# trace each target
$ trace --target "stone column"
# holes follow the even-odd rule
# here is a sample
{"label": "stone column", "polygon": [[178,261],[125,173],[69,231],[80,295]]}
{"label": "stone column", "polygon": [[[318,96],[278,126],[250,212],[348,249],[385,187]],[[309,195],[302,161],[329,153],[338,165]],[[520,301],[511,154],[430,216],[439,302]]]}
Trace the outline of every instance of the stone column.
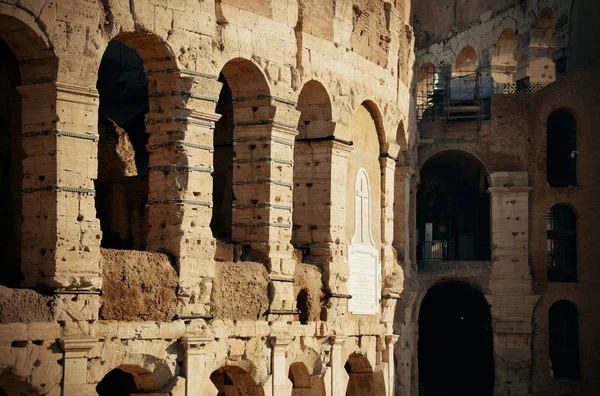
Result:
{"label": "stone column", "polygon": [[394,181],[396,161],[397,151],[395,156],[389,153],[385,153],[380,156],[381,178],[381,241],[382,245],[381,250],[381,257],[384,276],[394,269],[397,262],[393,247],[394,233]]}
{"label": "stone column", "polygon": [[22,272],[24,276],[22,286],[52,289],[100,289],[102,280],[100,268],[100,225],[96,215],[94,199],[94,180],[97,174],[97,121],[98,95],[95,89],[53,82],[49,83],[22,86],[18,88],[22,98],[22,146],[25,156],[23,160],[22,203]]}
{"label": "stone column", "polygon": [[208,345],[214,340],[210,338],[194,337],[187,337],[182,339],[182,343],[185,351],[184,372],[186,379],[186,396],[202,396],[212,394],[216,395],[217,391],[209,378],[210,373],[206,373],[206,354]]}
{"label": "stone column", "polygon": [[394,348],[395,344],[399,337],[398,335],[386,335],[385,338],[386,347],[383,353],[383,362],[387,362],[386,383],[387,387],[386,392],[388,396],[391,396],[395,395],[395,374],[394,353],[395,349]]}
{"label": "stone column", "polygon": [[524,172],[497,172],[491,174],[489,191],[491,202],[492,274],[490,280],[490,295],[486,296],[491,305],[496,373],[495,395],[530,395],[532,312],[539,296],[533,294],[528,250],[529,236],[529,199],[528,174]]}
{"label": "stone column", "polygon": [[76,396],[94,394],[95,390],[93,384],[87,385],[88,353],[98,341],[94,338],[83,334],[76,336],[67,336],[58,340],[64,352],[64,364],[62,394],[64,396]]}
{"label": "stone column", "polygon": [[345,369],[345,362],[343,359],[343,352],[342,347],[347,338],[346,336],[331,336],[330,341],[332,346],[330,359],[331,373],[331,389],[330,396],[346,396],[346,390],[349,379],[348,374]]}
{"label": "stone column", "polygon": [[270,341],[272,352],[271,372],[272,374],[272,392],[275,396],[291,394],[293,385],[288,377],[285,352],[288,345],[293,341],[294,337],[286,336],[271,336]]}
{"label": "stone column", "polygon": [[150,112],[146,117],[146,131],[149,135],[148,149],[150,154],[149,169],[148,228],[147,250],[168,252],[176,258],[180,280],[178,295],[179,299],[178,314],[184,317],[207,316],[210,312],[210,296],[214,274],[214,261],[215,243],[210,226],[212,214],[212,200],[213,140],[214,124],[221,116],[214,113],[221,85],[216,76],[178,70],[147,71],[149,80]]}
{"label": "stone column", "polygon": [[395,172],[395,183],[394,187],[395,192],[394,211],[394,231],[393,246],[396,248],[399,262],[405,262],[409,267],[411,263],[410,252],[410,239],[409,235],[410,219],[411,189],[411,179],[415,172],[411,167],[405,166],[397,166]]}
{"label": "stone column", "polygon": [[346,189],[348,185],[347,174],[348,160],[352,147],[350,142],[335,139],[331,141],[330,180],[330,242],[328,248],[330,259],[324,262],[323,268],[324,272],[325,286],[329,294],[329,304],[326,305],[328,322],[334,320],[347,312],[348,289],[347,285],[349,274],[348,264],[346,258],[347,253],[346,234]]}

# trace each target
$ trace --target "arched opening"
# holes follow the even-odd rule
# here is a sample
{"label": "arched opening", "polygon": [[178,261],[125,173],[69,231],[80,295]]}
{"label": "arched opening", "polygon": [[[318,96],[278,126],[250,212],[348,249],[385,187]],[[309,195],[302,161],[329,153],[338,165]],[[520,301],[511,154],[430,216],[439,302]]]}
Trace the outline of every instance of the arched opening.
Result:
{"label": "arched opening", "polygon": [[576,134],[577,136],[576,120],[567,110],[561,109],[551,113],[547,120],[547,155],[546,159],[547,169],[547,181],[550,187],[564,187],[576,185],[576,167],[577,149]]}
{"label": "arched opening", "polygon": [[423,166],[420,173],[421,179],[417,195],[417,225],[418,245],[417,256],[418,260],[457,260],[461,261],[490,260],[490,206],[489,197],[486,192],[488,187],[487,172],[478,160],[466,153],[458,151],[445,151],[431,157]]}
{"label": "arched opening", "polygon": [[330,215],[329,204],[331,200],[330,175],[327,168],[330,163],[331,147],[331,142],[327,140],[333,138],[334,126],[332,119],[332,110],[329,95],[321,83],[311,80],[305,84],[300,94],[297,106],[300,116],[298,124],[298,132],[294,148],[293,232],[292,241],[294,248],[302,250],[304,262],[318,261],[320,257],[312,257],[310,253],[311,246],[322,247],[330,241]]}
{"label": "arched opening", "polygon": [[[53,181],[50,175],[45,176],[46,168],[40,169],[41,158],[46,157],[49,153],[39,151],[47,137],[42,134],[23,134],[23,132],[41,132],[48,128],[52,118],[49,113],[22,120],[23,107],[34,113],[41,105],[37,97],[31,103],[29,98],[18,93],[17,87],[51,82],[56,80],[58,63],[41,29],[35,24],[30,25],[16,18],[30,18],[30,16],[11,6],[15,16],[0,15],[0,262],[2,266],[0,284],[10,287],[18,287],[26,275],[39,272],[39,268],[30,268],[22,267],[22,229],[29,226],[31,230],[39,229],[42,206],[35,204],[27,206],[23,216],[23,202],[39,202],[35,199],[23,200],[23,194],[42,194],[36,189],[48,187]],[[32,192],[21,192],[29,188]],[[24,164],[25,152],[28,159]],[[35,234],[30,239],[37,239]]]}
{"label": "arched opening", "polygon": [[96,387],[97,396],[128,396],[138,390],[134,379],[133,375],[117,368],[106,374]]}
{"label": "arched opening", "polygon": [[0,279],[1,284],[10,287],[18,287],[23,278],[20,267],[21,257],[22,194],[21,189],[23,174],[22,162],[24,155],[21,143],[21,100],[17,88],[21,83],[18,61],[4,41],[0,37],[0,262],[2,262],[2,275]]}
{"label": "arched opening", "polygon": [[346,394],[348,396],[386,396],[385,382],[384,377],[382,372],[378,370],[374,371],[368,359],[363,355],[356,353],[352,353],[344,366],[349,378]]}
{"label": "arched opening", "polygon": [[305,364],[301,362],[295,362],[290,365],[288,377],[293,384],[291,396],[325,396],[325,391],[323,379],[317,376],[311,376]]}
{"label": "arched opening", "polygon": [[348,311],[354,314],[374,314],[380,311],[380,284],[378,280],[381,274],[379,255],[381,251],[382,229],[382,176],[386,175],[386,170],[382,170],[380,161],[381,145],[380,136],[384,135],[380,124],[381,118],[377,107],[371,102],[363,102],[356,111],[350,125],[351,138],[353,147],[348,159],[345,188],[346,200],[346,221],[344,226],[346,233],[349,274],[348,294],[362,297],[348,300]]}
{"label": "arched opening", "polygon": [[145,393],[152,393],[166,384],[170,378],[170,371],[162,364],[158,366],[154,372],[136,365],[127,364],[123,364],[118,367],[108,372],[96,386],[96,391],[99,396],[129,396],[130,394]]}
{"label": "arched opening", "polygon": [[494,55],[492,61],[492,70],[494,81],[498,83],[508,83],[513,82],[513,75],[516,70],[517,62],[516,57],[518,37],[513,31],[512,29],[505,29],[498,38]]}
{"label": "arched opening", "polygon": [[577,309],[574,304],[565,300],[556,302],[552,305],[549,311],[549,346],[551,365],[551,376],[556,377],[579,377],[580,373],[579,350],[578,319]]}
{"label": "arched opening", "polygon": [[219,80],[222,84],[220,95],[216,107],[216,113],[220,114],[221,118],[216,122],[213,139],[214,152],[213,195],[213,211],[210,225],[215,238],[226,240],[230,240],[231,236],[233,189],[232,187],[234,147],[233,146],[233,103],[231,90],[222,72],[219,76]]}
{"label": "arched opening", "polygon": [[264,396],[264,392],[262,388],[257,386],[249,373],[240,367],[234,366],[225,366],[216,370],[210,375],[210,379],[217,389],[218,393],[217,396],[238,396],[242,395],[247,396]]}
{"label": "arched opening", "polygon": [[216,109],[221,118],[216,124],[213,138],[214,152],[213,197],[213,214],[210,225],[215,238],[227,241],[242,241],[253,240],[245,234],[260,231],[250,230],[242,222],[249,218],[267,217],[264,212],[270,199],[264,193],[260,195],[257,181],[262,180],[269,167],[264,163],[270,158],[269,151],[270,146],[263,136],[257,136],[257,125],[266,125],[270,115],[270,96],[268,84],[262,72],[250,61],[238,57],[225,64],[219,76],[222,86]]}
{"label": "arched opening", "polygon": [[489,306],[485,298],[480,292],[466,284],[454,281],[436,284],[429,289],[421,304],[419,319],[419,332],[418,347],[420,395],[426,396],[435,395],[462,396],[489,396],[493,394],[494,382],[493,337],[491,327],[491,316]]}
{"label": "arched opening", "polygon": [[477,69],[478,65],[478,61],[477,56],[475,49],[471,46],[467,45],[460,51],[456,59],[455,64],[455,69],[453,75],[458,76],[465,75],[474,73]]}
{"label": "arched opening", "polygon": [[577,221],[576,216],[572,209],[565,205],[554,205],[547,214],[547,258],[548,282],[573,282],[577,281],[577,238],[576,225]]}
{"label": "arched opening", "polygon": [[144,62],[135,50],[117,38],[110,41],[105,51],[99,68],[97,86],[100,98],[98,128],[100,138],[98,149],[98,176],[95,182],[97,215],[99,219],[103,236],[101,246],[107,248],[145,250],[148,225],[146,206],[149,189],[149,154],[147,150],[148,138],[145,123],[145,116],[149,111],[148,82],[144,70]]}

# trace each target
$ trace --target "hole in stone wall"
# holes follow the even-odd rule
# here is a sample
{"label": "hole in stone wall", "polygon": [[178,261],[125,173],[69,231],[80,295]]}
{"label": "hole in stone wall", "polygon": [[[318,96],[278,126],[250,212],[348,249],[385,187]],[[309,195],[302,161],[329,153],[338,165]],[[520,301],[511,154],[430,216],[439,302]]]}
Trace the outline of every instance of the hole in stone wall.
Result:
{"label": "hole in stone wall", "polygon": [[119,369],[114,369],[104,376],[104,377],[96,387],[97,396],[128,396],[132,393],[136,392],[137,390],[136,384],[133,375]]}
{"label": "hole in stone wall", "polygon": [[100,98],[98,129],[100,137],[98,149],[98,177],[95,183],[97,215],[100,221],[103,234],[101,246],[107,248],[144,250],[146,246],[147,224],[146,204],[148,195],[148,170],[149,154],[146,147],[148,142],[145,125],[145,114],[149,112],[148,89],[148,82],[144,72],[143,60],[134,49],[117,40],[111,40],[102,58],[98,75],[97,87]]}
{"label": "hole in stone wall", "polygon": [[0,284],[10,287],[18,287],[22,279],[20,267],[21,247],[22,200],[21,195],[21,187],[23,175],[22,165],[23,153],[21,146],[21,98],[16,88],[21,82],[18,61],[5,43],[0,38],[0,260],[2,264],[3,272],[0,278]]}
{"label": "hole in stone wall", "polygon": [[296,305],[299,312],[298,318],[301,324],[308,324],[310,312],[310,304],[308,292],[306,289],[303,289],[297,294]]}
{"label": "hole in stone wall", "polygon": [[232,182],[233,176],[233,159],[234,155],[233,148],[233,102],[231,90],[222,72],[219,77],[219,81],[223,84],[216,108],[216,112],[222,117],[216,122],[213,141],[214,147],[213,202],[213,213],[210,225],[215,238],[227,240],[231,239],[232,210],[233,196]]}

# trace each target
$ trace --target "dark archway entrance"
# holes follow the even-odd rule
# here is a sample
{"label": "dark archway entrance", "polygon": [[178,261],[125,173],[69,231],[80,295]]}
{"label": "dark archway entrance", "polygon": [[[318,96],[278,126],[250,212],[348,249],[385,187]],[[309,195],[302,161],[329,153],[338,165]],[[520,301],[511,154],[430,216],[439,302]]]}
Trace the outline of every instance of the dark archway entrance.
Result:
{"label": "dark archway entrance", "polygon": [[0,284],[10,287],[18,287],[23,279],[20,268],[21,249],[22,197],[21,192],[23,151],[21,145],[21,99],[16,89],[21,83],[18,61],[4,41],[0,38],[0,261],[2,265],[3,272],[0,278]]}
{"label": "dark archway entrance", "polygon": [[483,294],[466,284],[460,282],[450,281],[435,285],[429,289],[421,305],[419,320],[419,340],[418,344],[420,396],[489,396],[493,393],[494,381],[493,338],[491,328],[491,316],[489,306]]}
{"label": "dark archway entrance", "polygon": [[458,151],[445,151],[430,158],[423,166],[420,172],[421,181],[419,185],[417,200],[417,210],[418,246],[417,255],[419,260],[490,260],[490,208],[489,197],[486,192],[488,187],[487,172],[477,159],[466,153]]}

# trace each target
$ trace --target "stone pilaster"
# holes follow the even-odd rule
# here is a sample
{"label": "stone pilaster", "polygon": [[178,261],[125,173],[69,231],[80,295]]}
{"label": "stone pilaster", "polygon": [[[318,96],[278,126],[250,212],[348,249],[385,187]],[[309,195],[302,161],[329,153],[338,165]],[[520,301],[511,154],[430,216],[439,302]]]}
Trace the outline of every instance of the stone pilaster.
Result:
{"label": "stone pilaster", "polygon": [[395,394],[395,372],[396,368],[394,362],[394,352],[395,344],[400,337],[397,335],[385,335],[385,348],[383,352],[383,362],[387,362],[386,374],[386,391],[387,395],[391,396]]}
{"label": "stone pilaster", "polygon": [[87,360],[89,351],[94,347],[97,342],[95,338],[82,334],[83,335],[63,337],[59,341],[64,353],[64,363],[62,396],[75,396],[91,394],[95,393],[94,385],[88,385],[87,380],[88,362]]}
{"label": "stone pilaster", "polygon": [[331,140],[330,184],[330,228],[329,232],[330,241],[327,247],[329,259],[323,262],[324,278],[325,287],[329,293],[329,303],[326,307],[327,311],[327,320],[334,320],[347,312],[348,294],[348,284],[349,270],[346,255],[347,249],[345,229],[346,225],[346,189],[348,185],[347,175],[348,159],[352,149],[350,142],[339,140]]}
{"label": "stone pilaster", "polygon": [[97,121],[98,95],[95,89],[57,83],[22,86],[18,88],[22,98],[22,146],[24,150],[22,192],[23,196],[22,253],[22,272],[24,276],[22,286],[52,289],[100,289],[101,282],[99,246],[101,234],[94,203],[94,180],[97,174]]}
{"label": "stone pilaster", "polygon": [[410,221],[411,187],[411,179],[415,172],[411,167],[405,166],[397,166],[395,172],[395,181],[394,188],[395,192],[394,211],[394,231],[393,246],[396,248],[399,262],[403,262],[410,266],[410,239],[409,235]]}
{"label": "stone pilaster", "polygon": [[286,347],[293,341],[294,337],[286,336],[272,336],[270,339],[270,343],[272,350],[272,360],[271,365],[272,391],[273,395],[286,395],[291,394],[293,385],[288,378],[288,375],[286,361]]}
{"label": "stone pilaster", "polygon": [[209,338],[195,337],[187,337],[182,339],[182,343],[185,352],[184,361],[184,372],[186,379],[186,396],[203,396],[209,394],[217,394],[217,391],[209,378],[210,373],[206,372],[206,355],[208,346],[214,340]]}
{"label": "stone pilaster", "polygon": [[210,296],[214,274],[214,261],[215,243],[210,226],[212,214],[212,200],[213,140],[214,124],[221,116],[214,113],[221,85],[216,76],[204,75],[195,72],[176,70],[162,70],[157,72],[147,71],[149,82],[150,111],[146,118],[146,131],[149,135],[148,149],[150,154],[149,169],[148,223],[149,229],[147,244],[148,250],[168,252],[176,258],[180,280],[178,312],[180,316],[205,316],[209,314]]}
{"label": "stone pilaster", "polygon": [[528,248],[529,234],[529,199],[528,174],[524,172],[497,172],[490,175],[491,186],[488,190],[491,199],[492,273],[490,280],[490,295],[486,296],[491,305],[496,370],[495,395],[518,394],[527,396],[530,392],[532,312],[539,296],[533,294]]}
{"label": "stone pilaster", "polygon": [[349,379],[348,374],[345,369],[345,362],[343,359],[343,345],[347,338],[346,336],[330,336],[331,348],[330,362],[331,370],[331,389],[330,396],[346,396],[346,390]]}
{"label": "stone pilaster", "polygon": [[380,156],[381,176],[381,244],[382,242],[381,253],[382,267],[385,274],[392,271],[397,262],[393,247],[394,233],[394,181],[396,161],[394,155],[386,153]]}

